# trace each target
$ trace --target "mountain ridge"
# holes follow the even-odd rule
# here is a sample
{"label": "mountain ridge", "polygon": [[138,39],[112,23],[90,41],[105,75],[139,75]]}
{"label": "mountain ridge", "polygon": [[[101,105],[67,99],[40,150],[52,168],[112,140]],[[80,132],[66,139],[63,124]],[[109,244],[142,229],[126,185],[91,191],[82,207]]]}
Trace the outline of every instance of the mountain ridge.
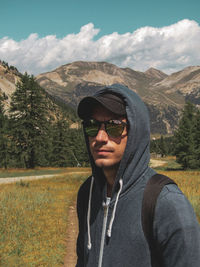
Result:
{"label": "mountain ridge", "polygon": [[[144,101],[149,111],[151,124],[151,133],[172,134],[177,127],[179,118],[186,101],[190,101],[200,107],[200,66],[191,66],[172,74],[168,75],[152,67],[144,72],[134,70],[130,68],[122,68],[110,63],[102,62],[77,61],[66,64],[46,73],[42,73],[35,77],[40,86],[51,96],[66,105],[76,109],[78,103],[83,97],[93,93],[105,86],[116,83],[120,83],[126,86],[131,90],[135,91]],[[0,91],[10,97],[11,93],[15,90],[16,82],[20,79],[20,75],[14,67],[10,70],[5,66],[2,65],[0,60]]]}
{"label": "mountain ridge", "polygon": [[197,105],[200,105],[200,66],[190,66],[178,72],[168,75],[157,69],[151,68],[144,72],[134,70],[130,68],[121,68],[113,64],[102,62],[77,61],[59,67],[51,72],[41,74],[36,77],[39,84],[52,94],[63,99],[66,103],[76,109],[76,107],[81,98],[97,91],[103,86],[110,85],[116,83],[120,83],[139,94],[148,107],[150,115],[152,133],[173,133],[177,126],[180,115],[185,103],[189,100]]}

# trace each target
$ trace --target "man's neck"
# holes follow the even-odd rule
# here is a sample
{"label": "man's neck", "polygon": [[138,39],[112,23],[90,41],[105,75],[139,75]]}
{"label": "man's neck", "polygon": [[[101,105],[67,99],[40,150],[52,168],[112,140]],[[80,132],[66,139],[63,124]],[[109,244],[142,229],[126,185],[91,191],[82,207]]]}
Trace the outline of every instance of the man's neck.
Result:
{"label": "man's neck", "polygon": [[104,168],[103,171],[107,181],[107,196],[110,197],[111,197],[113,185],[114,185],[115,180],[118,168]]}

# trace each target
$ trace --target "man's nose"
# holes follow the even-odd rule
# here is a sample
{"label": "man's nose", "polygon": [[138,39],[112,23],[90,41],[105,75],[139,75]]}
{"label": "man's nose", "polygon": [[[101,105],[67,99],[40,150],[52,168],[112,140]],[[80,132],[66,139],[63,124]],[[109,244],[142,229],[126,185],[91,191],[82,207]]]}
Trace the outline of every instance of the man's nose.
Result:
{"label": "man's nose", "polygon": [[101,142],[107,142],[108,140],[108,134],[106,133],[104,124],[101,124],[101,126],[98,132],[96,137],[96,141]]}

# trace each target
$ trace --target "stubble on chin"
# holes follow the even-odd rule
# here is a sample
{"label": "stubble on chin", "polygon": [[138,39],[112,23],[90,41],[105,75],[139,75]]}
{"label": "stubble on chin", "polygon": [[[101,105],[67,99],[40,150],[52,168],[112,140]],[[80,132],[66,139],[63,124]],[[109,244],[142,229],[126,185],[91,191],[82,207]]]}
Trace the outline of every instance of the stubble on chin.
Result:
{"label": "stubble on chin", "polygon": [[115,163],[111,162],[107,162],[102,160],[100,160],[99,159],[95,161],[95,165],[100,168],[102,168],[102,170],[106,172],[108,171],[115,170],[119,168],[120,162]]}

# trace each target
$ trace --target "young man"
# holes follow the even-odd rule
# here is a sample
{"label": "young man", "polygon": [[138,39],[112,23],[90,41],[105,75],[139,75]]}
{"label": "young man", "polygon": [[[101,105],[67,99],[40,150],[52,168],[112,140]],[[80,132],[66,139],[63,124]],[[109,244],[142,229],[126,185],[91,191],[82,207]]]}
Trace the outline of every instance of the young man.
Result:
{"label": "young man", "polygon": [[[149,246],[144,234],[141,221],[143,193],[147,182],[155,173],[149,166],[150,155],[149,151],[150,137],[150,131],[148,113],[144,104],[137,95],[126,87],[117,84],[105,88],[97,92],[94,96],[86,97],[78,105],[78,115],[83,121],[84,133],[92,168],[92,176],[87,179],[81,187],[78,194],[77,205],[79,224],[79,233],[77,243],[77,267],[148,267],[152,266]],[[175,184],[165,185],[159,196],[156,206],[153,228],[154,236],[162,258],[162,266],[169,267],[200,267],[200,233],[199,226],[192,208],[188,201]]]}

